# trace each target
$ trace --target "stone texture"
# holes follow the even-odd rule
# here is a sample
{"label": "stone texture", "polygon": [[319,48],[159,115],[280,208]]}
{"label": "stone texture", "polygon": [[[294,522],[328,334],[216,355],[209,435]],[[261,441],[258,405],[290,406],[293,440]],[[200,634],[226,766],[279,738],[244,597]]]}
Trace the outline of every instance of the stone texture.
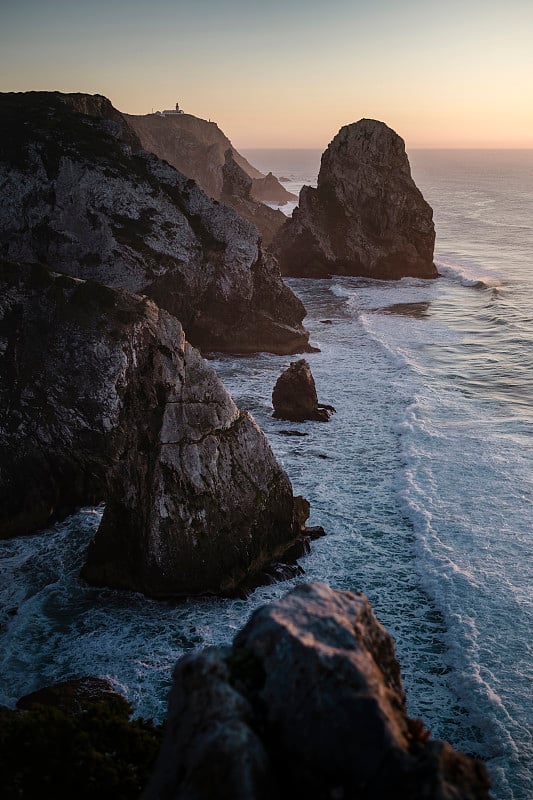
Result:
{"label": "stone texture", "polygon": [[126,120],[104,97],[34,92],[0,95],[0,108],[3,124],[0,133],[0,256],[7,260],[46,263],[57,270],[150,297],[181,320],[190,342],[204,351],[296,353],[308,351],[308,334],[302,326],[305,308],[282,280],[276,262],[261,250],[257,229],[225,205],[213,201],[191,180],[155,156],[136,149],[137,136],[129,130]]}
{"label": "stone texture", "polygon": [[272,394],[273,412],[273,417],[297,422],[306,420],[323,421],[328,421],[331,415],[335,410],[333,406],[319,403],[314,379],[308,363],[304,358],[291,363],[287,369],[282,372],[276,383]]}
{"label": "stone texture", "polygon": [[251,197],[257,200],[267,202],[283,202],[297,197],[290,194],[270,172],[266,177],[234,148],[229,138],[223,133],[215,122],[204,120],[193,115],[184,113],[177,115],[161,116],[156,114],[142,115],[123,115],[140,140],[144,149],[153,153],[173,166],[188,177],[194,179],[209,196],[215,199],[220,199],[223,186],[223,168],[227,150],[232,149],[235,161],[247,175],[253,179]]}
{"label": "stone texture", "polygon": [[431,209],[416,186],[412,178],[403,140],[385,124],[376,120],[364,119],[341,128],[322,156],[317,188],[306,186],[301,189],[298,207],[276,236],[271,246],[272,251],[279,261],[282,274],[294,276],[326,277],[332,274],[364,276],[380,279],[398,279],[405,276],[433,278],[438,276],[433,261],[435,234]]}
{"label": "stone texture", "polygon": [[227,149],[225,156],[225,162],[222,169],[223,183],[221,198],[221,202],[230,207],[240,216],[255,225],[264,245],[268,245],[287,218],[281,211],[269,207],[252,198],[253,181],[234,159],[233,150]]}
{"label": "stone texture", "polygon": [[453,750],[446,742],[433,741],[421,721],[408,718],[399,668],[392,639],[378,621],[364,595],[333,590],[321,583],[299,585],[280,600],[257,610],[229,648],[213,648],[181,658],[175,667],[164,740],[156,767],[142,800],[231,798],[238,800],[353,798],[371,800],[489,800],[489,782],[483,764]]}
{"label": "stone texture", "polygon": [[0,537],[30,532],[61,518],[81,504],[105,500],[105,510],[99,530],[90,546],[82,577],[92,583],[139,591],[154,597],[233,592],[302,539],[301,502],[295,504],[289,479],[274,457],[266,439],[251,416],[236,407],[214,371],[186,341],[179,321],[147,299],[55,273],[41,266],[0,263]]}

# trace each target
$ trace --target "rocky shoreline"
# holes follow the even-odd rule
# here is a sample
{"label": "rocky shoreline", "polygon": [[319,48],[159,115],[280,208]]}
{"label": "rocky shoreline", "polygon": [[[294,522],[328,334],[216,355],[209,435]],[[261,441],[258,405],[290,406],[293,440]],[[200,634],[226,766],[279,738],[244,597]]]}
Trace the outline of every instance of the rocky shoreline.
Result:
{"label": "rocky shoreline", "polygon": [[[295,354],[310,351],[304,306],[283,281],[276,256],[285,274],[361,274],[398,278],[405,273],[434,278],[432,212],[412,182],[401,139],[380,122],[365,120],[342,129],[324,156],[317,190],[302,191],[299,211],[277,231],[278,215],[253,198],[253,179],[230,148],[224,149],[219,199],[209,198],[193,179],[144,149],[141,132],[102,95],[36,93],[0,95],[4,124],[0,144],[0,538],[36,532],[86,503],[105,502],[103,519],[88,549],[79,579],[91,585],[138,592],[150,598],[174,602],[197,596],[243,597],[259,585],[304,574],[299,562],[323,529],[306,527],[310,503],[293,493],[292,483],[253,417],[237,407],[202,352]],[[481,800],[488,797],[489,783],[483,765],[432,739],[421,721],[409,719],[392,637],[381,627],[365,597],[315,584],[302,584],[279,601],[257,611],[228,648],[214,648],[182,658],[176,666],[164,738],[148,724],[128,719],[132,709],[95,675],[21,699],[16,710],[0,709],[8,746],[25,753],[24,730],[75,736],[89,717],[98,729],[103,714],[116,738],[118,728],[149,743],[147,761],[135,756],[117,780],[127,797],[162,798],[242,798],[329,797]],[[308,363],[301,358],[282,375],[272,393],[275,417],[326,422],[336,409],[319,401]],[[10,792],[34,791],[30,754],[30,769],[8,759],[2,764]],[[72,777],[67,763],[51,780],[59,796]],[[107,789],[105,768],[88,797]]]}

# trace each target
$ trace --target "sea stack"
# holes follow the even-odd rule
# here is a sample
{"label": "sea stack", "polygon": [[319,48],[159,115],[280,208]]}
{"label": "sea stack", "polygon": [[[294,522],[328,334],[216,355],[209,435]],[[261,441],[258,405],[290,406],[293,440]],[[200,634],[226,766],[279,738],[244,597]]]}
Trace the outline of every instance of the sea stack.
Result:
{"label": "sea stack", "polygon": [[362,119],[355,123],[342,127],[322,156],[317,189],[305,185],[300,192],[299,205],[275,237],[271,249],[279,262],[282,274],[297,277],[327,277],[333,274],[371,277],[388,280],[410,276],[434,279],[438,274],[433,261],[435,234],[431,208],[413,181],[403,139],[383,122],[369,119]]}
{"label": "sea stack", "polygon": [[331,414],[336,412],[333,406],[319,403],[314,379],[308,362],[304,358],[291,363],[287,369],[282,372],[275,385],[272,396],[273,416],[275,418],[298,422],[307,420],[322,421],[328,421]]}

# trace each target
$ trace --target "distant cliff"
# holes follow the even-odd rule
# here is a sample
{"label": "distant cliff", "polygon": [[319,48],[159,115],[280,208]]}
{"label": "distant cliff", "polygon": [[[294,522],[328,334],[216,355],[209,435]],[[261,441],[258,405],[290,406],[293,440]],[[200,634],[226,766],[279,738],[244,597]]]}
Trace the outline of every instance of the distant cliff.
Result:
{"label": "distant cliff", "polygon": [[143,148],[154,153],[194,180],[213,198],[219,199],[222,193],[223,180],[222,171],[225,160],[225,154],[228,149],[232,149],[235,162],[254,180],[251,192],[252,198],[266,202],[284,202],[295,197],[284,188],[273,175],[265,176],[238,153],[229,139],[215,122],[207,121],[189,114],[182,113],[165,116],[157,114],[124,116],[141,141]]}
{"label": "distant cliff", "polygon": [[305,308],[282,280],[276,262],[261,249],[257,230],[228,207],[209,198],[195,182],[155,156],[139,149],[141,144],[123,116],[103,96],[36,92],[0,95],[0,256],[12,261],[41,262],[75,277],[90,279],[150,297],[180,320],[190,342],[201,349],[242,353],[265,351],[288,354],[309,350],[308,334],[302,326]]}

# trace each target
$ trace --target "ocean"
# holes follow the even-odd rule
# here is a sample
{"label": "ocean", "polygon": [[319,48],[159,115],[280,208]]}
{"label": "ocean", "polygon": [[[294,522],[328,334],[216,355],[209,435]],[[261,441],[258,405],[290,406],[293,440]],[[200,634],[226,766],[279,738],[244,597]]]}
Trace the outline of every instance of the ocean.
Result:
{"label": "ocean", "polygon": [[[254,414],[291,479],[295,492],[311,500],[311,524],[322,524],[327,533],[301,562],[306,574],[290,582],[259,588],[248,600],[195,600],[178,604],[154,602],[138,595],[84,587],[77,578],[87,544],[97,527],[103,509],[89,507],[43,533],[0,543],[0,703],[12,707],[20,696],[52,682],[86,674],[105,676],[132,702],[136,715],[163,720],[173,664],[180,655],[196,648],[230,641],[254,608],[285,593],[297,581],[322,580],[336,588],[363,591],[395,641],[411,717],[421,717],[434,736],[484,760],[492,779],[494,800],[530,800],[533,796],[532,610],[533,452],[533,151],[416,151],[409,152],[414,179],[433,209],[437,233],[436,261],[441,277],[434,281],[409,279],[393,282],[348,278],[286,280],[308,308],[305,323],[319,352],[307,354],[320,400],[337,408],[329,423],[289,423],[272,419],[271,393],[279,373],[295,358],[264,354],[243,358],[224,356],[211,361],[238,404]],[[296,193],[303,183],[316,184],[320,151],[242,151],[257,168],[287,178],[285,186]],[[288,428],[306,434],[299,437],[283,435]]]}

